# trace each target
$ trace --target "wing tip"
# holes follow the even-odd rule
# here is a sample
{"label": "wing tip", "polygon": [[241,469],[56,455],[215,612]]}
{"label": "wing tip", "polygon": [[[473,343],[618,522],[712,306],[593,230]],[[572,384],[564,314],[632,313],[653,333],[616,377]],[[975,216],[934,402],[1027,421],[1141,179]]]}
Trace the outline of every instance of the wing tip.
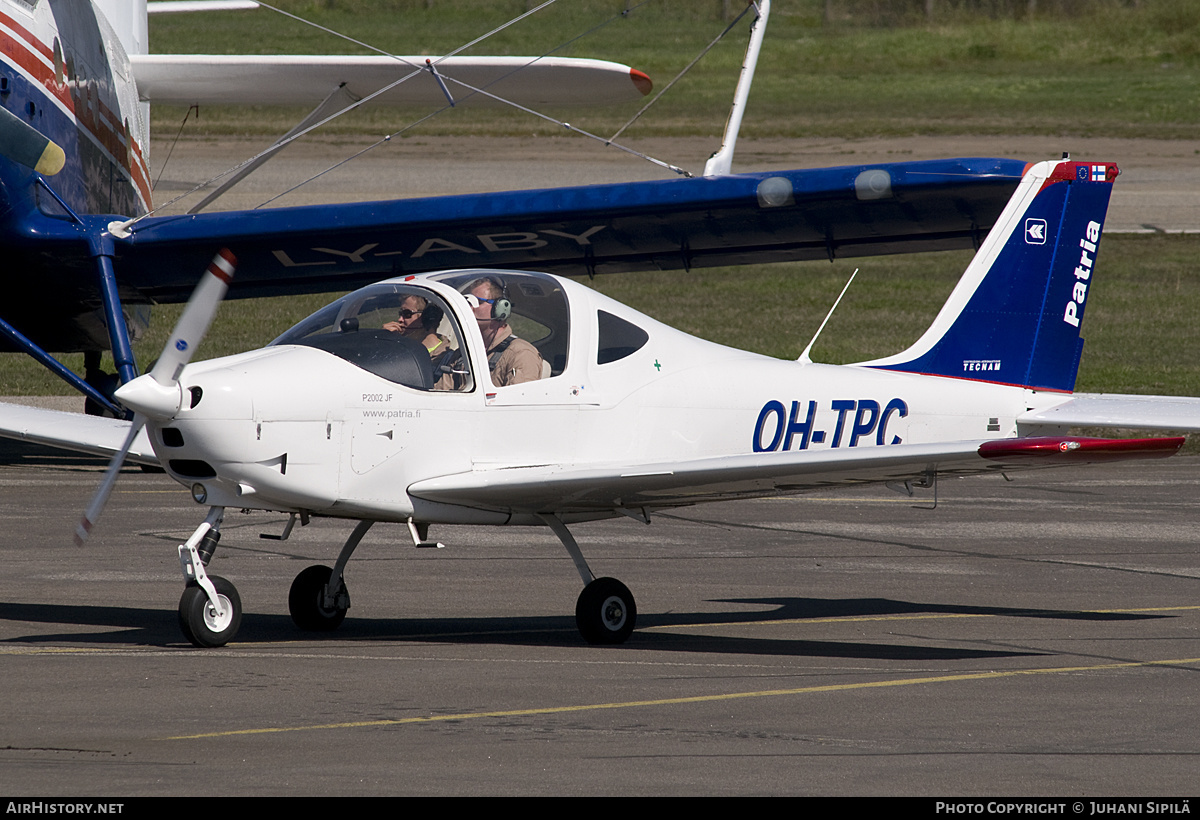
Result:
{"label": "wing tip", "polygon": [[646,73],[630,67],[630,78],[637,89],[643,96],[649,95],[653,89],[653,83],[650,77]]}

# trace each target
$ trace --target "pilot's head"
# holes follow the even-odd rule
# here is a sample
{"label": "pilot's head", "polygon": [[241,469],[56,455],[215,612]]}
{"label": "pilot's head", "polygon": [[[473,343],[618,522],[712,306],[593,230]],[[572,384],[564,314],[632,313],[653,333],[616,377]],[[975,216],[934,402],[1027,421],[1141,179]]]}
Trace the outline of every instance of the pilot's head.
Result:
{"label": "pilot's head", "polygon": [[511,305],[505,297],[504,289],[498,280],[491,277],[484,277],[471,282],[465,290],[477,321],[482,325],[497,325],[504,324],[511,312]]}
{"label": "pilot's head", "polygon": [[402,300],[399,311],[397,324],[401,327],[401,331],[406,333],[415,328],[423,327],[422,319],[427,307],[427,301],[421,296],[409,295]]}

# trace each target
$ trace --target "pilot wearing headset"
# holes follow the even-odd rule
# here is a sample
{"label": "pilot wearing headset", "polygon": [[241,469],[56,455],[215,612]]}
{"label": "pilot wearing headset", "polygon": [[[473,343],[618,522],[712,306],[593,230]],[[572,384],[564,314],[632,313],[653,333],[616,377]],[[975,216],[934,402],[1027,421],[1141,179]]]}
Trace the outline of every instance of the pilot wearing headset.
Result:
{"label": "pilot wearing headset", "polygon": [[506,320],[511,313],[511,304],[505,296],[503,285],[491,276],[472,281],[464,291],[476,317],[487,352],[489,366],[493,383],[498,386],[507,386],[537,380],[542,377],[543,369],[542,359],[537,349],[531,343],[515,336]]}

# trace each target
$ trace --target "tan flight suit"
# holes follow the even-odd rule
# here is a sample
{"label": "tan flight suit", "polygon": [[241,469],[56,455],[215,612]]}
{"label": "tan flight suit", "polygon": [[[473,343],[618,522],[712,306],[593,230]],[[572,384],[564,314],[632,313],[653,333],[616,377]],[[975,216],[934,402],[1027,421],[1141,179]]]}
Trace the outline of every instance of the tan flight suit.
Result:
{"label": "tan flight suit", "polygon": [[[530,343],[513,335],[511,328],[505,324],[498,332],[492,344],[488,349],[488,359],[493,383],[498,386],[508,386],[541,379],[542,374],[542,359],[536,348]],[[492,352],[508,338],[512,339],[505,349],[496,356]]]}

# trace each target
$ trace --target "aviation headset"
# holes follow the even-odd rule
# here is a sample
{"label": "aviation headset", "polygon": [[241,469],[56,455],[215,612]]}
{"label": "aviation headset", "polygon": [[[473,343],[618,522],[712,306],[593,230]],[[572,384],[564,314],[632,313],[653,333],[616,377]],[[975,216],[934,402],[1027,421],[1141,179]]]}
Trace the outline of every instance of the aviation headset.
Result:
{"label": "aviation headset", "polygon": [[479,298],[469,292],[484,283],[490,283],[499,296],[492,301],[490,318],[499,321],[506,321],[512,313],[512,305],[508,298],[506,285],[503,280],[493,276],[485,276],[471,281],[463,290],[464,296],[469,305],[473,309],[479,306],[480,302]]}

